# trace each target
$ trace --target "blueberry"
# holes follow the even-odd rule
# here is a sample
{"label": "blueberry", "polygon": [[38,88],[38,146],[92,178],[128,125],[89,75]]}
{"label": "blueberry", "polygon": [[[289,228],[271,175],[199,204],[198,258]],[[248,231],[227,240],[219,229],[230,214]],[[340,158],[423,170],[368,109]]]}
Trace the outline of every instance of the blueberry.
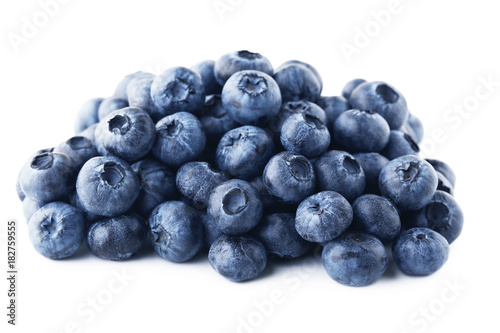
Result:
{"label": "blueberry", "polygon": [[68,204],[56,201],[46,204],[35,213],[29,221],[28,228],[30,239],[37,252],[50,259],[62,259],[70,256],[74,254],[83,242],[85,235],[85,220],[80,210]]}
{"label": "blueberry", "polygon": [[291,116],[285,121],[281,129],[281,142],[284,148],[295,153],[303,155],[308,158],[314,158],[319,156],[326,152],[330,144],[330,133],[324,123],[318,118],[312,115],[299,113]]}
{"label": "blueberry", "polygon": [[278,71],[282,68],[292,64],[296,64],[304,66],[310,70],[314,75],[318,81],[320,85],[320,91],[322,90],[323,86],[323,81],[321,76],[317,69],[315,68],[311,65],[307,63],[297,60],[289,60],[284,63],[277,68],[276,71]]}
{"label": "blueberry", "polygon": [[344,97],[338,96],[325,97],[321,96],[317,101],[318,106],[323,109],[327,117],[327,121],[330,130],[340,114],[351,109],[351,108],[348,102]]}
{"label": "blueberry", "polygon": [[402,127],[397,131],[399,131],[407,135],[417,144],[417,138],[415,133],[411,127],[409,126],[407,122],[405,122]]}
{"label": "blueberry", "polygon": [[447,178],[440,172],[436,171],[436,173],[438,180],[438,185],[437,190],[443,191],[451,195],[453,195],[454,191],[454,187],[453,186]]}
{"label": "blueberry", "polygon": [[387,268],[388,260],[387,253],[382,243],[375,236],[360,232],[348,232],[324,245],[322,257],[323,264],[329,276],[334,280],[344,285],[358,287],[370,285],[380,278]]}
{"label": "blueberry", "polygon": [[88,139],[94,144],[95,144],[95,131],[98,125],[98,123],[96,123],[90,126],[86,129],[84,131],[80,132],[78,136],[80,136],[84,137]]}
{"label": "blueberry", "polygon": [[442,173],[445,177],[451,184],[454,188],[456,181],[456,177],[454,172],[450,166],[444,162],[440,161],[441,160],[430,159],[426,159],[426,161],[432,165],[435,170],[436,171]]}
{"label": "blueberry", "polygon": [[220,85],[224,85],[229,78],[236,72],[247,70],[255,70],[271,75],[273,74],[273,69],[272,65],[268,59],[258,53],[248,52],[250,51],[245,50],[229,53],[224,55],[215,62],[214,69],[214,74],[217,81]]}
{"label": "blueberry", "polygon": [[204,234],[203,241],[204,239],[204,245],[209,249],[212,244],[221,236],[225,234],[217,227],[217,226],[213,217],[209,214],[205,211],[200,212],[200,219],[203,226]]}
{"label": "blueberry", "polygon": [[74,189],[75,183],[76,170],[74,162],[68,155],[60,153],[45,152],[30,158],[21,171],[20,180],[22,190],[27,197],[35,201],[42,202],[49,202],[61,199],[68,195]]}
{"label": "blueberry", "polygon": [[263,172],[263,179],[269,193],[276,197],[282,202],[290,204],[298,204],[305,198],[313,194],[316,184],[316,175],[310,161],[302,155],[289,152],[281,152],[270,159]]}
{"label": "blueberry", "polygon": [[406,155],[418,155],[420,151],[418,144],[414,141],[410,135],[398,130],[391,130],[388,143],[384,148],[381,154],[392,160],[399,157]]}
{"label": "blueberry", "polygon": [[321,83],[313,72],[305,66],[300,64],[289,64],[284,66],[280,66],[274,73],[274,78],[280,88],[283,101],[291,101],[306,100],[314,102],[318,99],[321,93]]}
{"label": "blueberry", "polygon": [[[26,194],[24,194],[23,190],[21,187],[21,176],[23,172],[23,171],[22,167],[21,169],[17,175],[16,184],[16,188],[17,196],[19,200],[24,201],[25,198],[26,200]],[[54,148],[47,148],[45,149],[41,149],[36,152],[32,155],[30,157],[28,160],[30,160],[37,155],[39,155],[45,153],[52,153],[54,150]]]}
{"label": "blueberry", "polygon": [[275,208],[280,205],[279,204],[274,196],[271,195],[268,191],[263,180],[262,176],[260,176],[255,178],[249,183],[257,189],[260,195],[263,205],[264,209],[270,209]]}
{"label": "blueberry", "polygon": [[95,157],[86,162],[78,174],[76,184],[77,200],[80,202],[82,210],[88,213],[98,215],[109,217],[117,216],[124,213],[129,210],[139,194],[140,188],[140,182],[137,176],[128,163],[117,157],[109,156],[103,157]]}
{"label": "blueberry", "polygon": [[16,181],[16,192],[18,197],[20,201],[24,201],[26,197],[26,196],[23,191],[21,187],[21,180],[22,168],[18,174]]}
{"label": "blueberry", "polygon": [[337,237],[345,231],[351,224],[353,217],[353,211],[351,206],[345,198],[337,192],[329,191],[322,191],[307,198],[300,203],[297,209],[295,220],[295,227],[300,236],[306,240],[312,242],[324,242],[329,241]]}
{"label": "blueberry", "polygon": [[207,211],[209,215],[213,218],[217,227],[224,233],[234,235],[246,233],[255,227],[259,222],[263,213],[263,205],[258,191],[251,185],[245,181],[237,179],[233,179],[222,183],[213,189],[208,200]]}
{"label": "blueberry", "polygon": [[414,139],[418,144],[422,141],[424,133],[424,130],[423,125],[419,118],[414,115],[414,114],[410,113],[406,122],[406,125],[413,130],[414,135]]}
{"label": "blueberry", "polygon": [[272,139],[268,133],[262,129],[254,126],[244,126],[228,131],[222,138],[217,146],[216,155],[216,163],[219,168],[234,177],[246,180],[251,179],[261,174],[266,164],[274,153],[275,148]]}
{"label": "blueberry", "polygon": [[164,259],[174,262],[184,262],[189,260],[194,257],[203,244],[203,228],[198,214],[195,209],[179,201],[167,201],[154,209],[149,218],[149,224],[151,232],[151,238],[155,251]]}
{"label": "blueberry", "polygon": [[77,114],[75,122],[75,133],[78,134],[99,121],[98,112],[100,105],[104,99],[102,98],[94,98],[85,102],[80,109]]}
{"label": "blueberry", "polygon": [[254,230],[253,234],[264,246],[267,252],[279,258],[291,259],[299,257],[305,254],[311,247],[312,243],[306,241],[298,234],[295,228],[295,218],[293,214],[287,213],[275,213],[264,216],[262,220]]}
{"label": "blueberry", "polygon": [[206,144],[206,137],[201,123],[196,116],[187,112],[178,112],[174,114],[163,118],[156,124],[156,138],[152,150],[153,155],[167,165],[174,167],[178,167],[187,162],[195,159],[204,151]]}
{"label": "blueberry", "polygon": [[239,124],[232,119],[222,105],[221,95],[211,95],[206,97],[205,104],[200,120],[207,136],[207,143],[218,143],[219,141],[225,133],[239,126]]}
{"label": "blueberry", "polygon": [[106,117],[109,114],[114,111],[122,109],[129,106],[128,104],[128,100],[119,98],[114,96],[112,96],[103,100],[100,104],[98,111],[98,117],[99,121]]}
{"label": "blueberry", "polygon": [[438,233],[428,228],[412,228],[400,234],[393,244],[392,249],[393,257],[398,267],[406,274],[423,276],[432,274],[441,268],[448,259],[449,249],[449,245],[445,238]]}
{"label": "blueberry", "polygon": [[54,152],[66,154],[72,159],[75,164],[75,168],[80,169],[86,161],[93,157],[97,156],[97,152],[96,148],[91,140],[85,137],[81,136],[75,136],[62,143],[58,146],[54,148]]}
{"label": "blueberry", "polygon": [[372,82],[366,82],[359,85],[353,90],[349,99],[349,102],[353,108],[361,110],[368,110],[378,113],[385,118],[391,129],[399,129],[406,121],[409,114],[406,101],[402,94],[393,87],[388,84],[381,81],[376,81]]}
{"label": "blueberry", "polygon": [[362,168],[365,174],[366,184],[364,192],[374,194],[380,194],[378,183],[380,173],[383,168],[389,161],[387,158],[377,153],[371,152],[373,153],[356,153],[352,156],[358,161]]}
{"label": "blueberry", "polygon": [[198,63],[194,65],[190,68],[192,71],[196,72],[201,76],[204,88],[206,95],[220,94],[222,90],[222,87],[217,81],[214,74],[215,61],[211,60],[206,60]]}
{"label": "blueberry", "polygon": [[361,84],[366,82],[366,80],[359,78],[355,79],[354,79],[346,83],[342,90],[342,91],[341,95],[347,100],[349,100],[353,90]]}
{"label": "blueberry", "polygon": [[143,78],[153,76],[153,74],[141,71],[137,71],[137,72],[132,73],[125,76],[118,84],[115,89],[114,96],[121,99],[126,100],[128,100],[127,89],[128,89],[128,85],[134,80]]}
{"label": "blueberry", "polygon": [[129,259],[132,255],[136,253],[142,248],[145,243],[147,235],[147,230],[144,223],[140,217],[134,214],[123,215],[99,221],[93,224],[88,231],[87,238],[87,244],[91,253],[100,258],[110,260],[117,261]]}
{"label": "blueberry", "polygon": [[390,130],[389,126],[383,117],[376,113],[371,111],[362,111],[353,109],[342,113],[336,120],[333,126],[333,133],[335,141],[342,147],[350,152],[379,152],[389,143]]}
{"label": "blueberry", "polygon": [[421,142],[423,138],[423,126],[419,119],[414,116],[413,114],[409,114],[409,116],[407,120],[399,130],[406,134],[408,134],[411,138],[417,144]]}
{"label": "blueberry", "polygon": [[257,276],[261,274],[265,267],[267,262],[267,257],[265,248],[260,242],[249,236],[233,236],[223,235],[214,242],[210,248],[208,257],[209,262],[213,269],[226,278],[234,282],[239,282],[256,278]]}
{"label": "blueberry", "polygon": [[155,125],[147,113],[138,108],[132,107],[129,107],[113,112],[101,120],[95,131],[95,141],[98,152],[102,155],[111,155],[116,156],[128,161],[135,161],[145,156],[151,149],[154,143],[156,134]]}
{"label": "blueberry", "polygon": [[352,201],[363,193],[365,186],[365,173],[357,160],[350,154],[344,151],[332,150],[327,152],[315,160],[314,168],[317,176],[318,187],[322,191],[334,191],[339,193],[349,201]]}
{"label": "blueberry", "polygon": [[194,206],[199,209],[205,209],[207,206],[208,198],[211,192],[215,187],[229,179],[225,173],[211,167],[209,163],[195,161],[197,162],[189,162],[185,164],[177,171],[176,180],[176,185],[180,192],[188,198],[193,201]]}
{"label": "blueberry", "polygon": [[133,206],[134,211],[144,217],[148,217],[154,208],[165,201],[177,199],[178,193],[175,181],[175,172],[172,171],[171,168],[159,161],[153,158],[147,158],[133,164],[131,167],[138,176],[141,185],[139,194]]}
{"label": "blueberry", "polygon": [[86,228],[90,227],[90,225],[96,222],[104,219],[107,218],[107,217],[96,214],[94,214],[84,211],[83,207],[77,195],[76,190],[69,195],[67,202],[71,205],[79,209],[82,213],[85,219],[86,224]]}
{"label": "blueberry", "polygon": [[23,214],[26,219],[26,221],[29,221],[36,211],[45,205],[47,203],[35,201],[28,198],[25,198],[22,203],[23,205]]}
{"label": "blueberry", "polygon": [[379,187],[382,195],[392,200],[400,210],[416,210],[422,208],[430,201],[436,190],[438,182],[436,173],[430,164],[424,160],[414,155],[407,155],[395,159],[389,162],[382,170],[379,177]]}
{"label": "blueberry", "polygon": [[429,228],[439,233],[446,239],[449,244],[453,243],[461,233],[463,226],[464,219],[462,211],[453,197],[447,193],[437,190],[430,201],[422,208],[416,211],[410,212],[404,216],[404,226],[407,228],[422,227]]}
{"label": "blueberry", "polygon": [[129,106],[139,108],[148,114],[155,123],[162,118],[167,115],[162,109],[157,109],[152,99],[151,94],[151,87],[155,77],[148,77],[135,80],[129,83],[127,91],[128,99]]}
{"label": "blueberry", "polygon": [[269,123],[270,128],[277,137],[279,139],[283,123],[291,116],[295,114],[305,114],[313,116],[320,119],[326,126],[328,123],[326,112],[317,105],[311,102],[303,100],[301,101],[290,101],[282,104],[282,106],[277,116],[272,119]]}
{"label": "blueberry", "polygon": [[151,86],[151,97],[157,109],[164,115],[170,115],[174,113],[182,111],[198,114],[202,111],[205,99],[205,92],[201,76],[197,73],[184,67],[174,67],[167,70],[155,78]]}
{"label": "blueberry", "polygon": [[291,213],[295,214],[297,206],[296,204],[288,204],[280,202],[278,198],[269,193],[265,184],[262,175],[253,179],[250,183],[253,186],[257,189],[261,197],[263,204],[264,210],[267,214],[276,213]]}
{"label": "blueberry", "polygon": [[390,200],[384,197],[371,194],[367,194],[359,197],[355,200],[352,206],[353,212],[353,226],[358,230],[372,235],[378,238],[382,243],[386,244],[392,241],[398,236],[401,230],[401,221],[398,210]]}
{"label": "blueberry", "polygon": [[262,72],[251,70],[244,70],[236,73],[230,77],[224,85],[221,96],[224,109],[233,120],[243,125],[258,125],[267,122],[277,115],[280,109],[281,103],[281,95],[279,87],[272,77]]}

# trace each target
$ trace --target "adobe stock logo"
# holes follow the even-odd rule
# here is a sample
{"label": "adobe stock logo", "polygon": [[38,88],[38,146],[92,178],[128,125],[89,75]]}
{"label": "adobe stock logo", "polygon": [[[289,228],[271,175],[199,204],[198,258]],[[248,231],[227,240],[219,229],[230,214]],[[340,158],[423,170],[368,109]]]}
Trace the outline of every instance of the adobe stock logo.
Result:
{"label": "adobe stock logo", "polygon": [[[351,42],[342,41],[339,45],[341,51],[347,63],[351,63],[354,56],[358,55],[371,44],[373,40],[379,36],[383,30],[389,26],[392,22],[394,17],[403,11],[404,7],[400,0],[390,0],[387,4],[385,9],[377,10],[379,11],[371,10],[370,15],[371,19],[365,23],[362,27],[358,26],[354,27],[354,34]],[[412,0],[405,0],[408,2]]]}
{"label": "adobe stock logo", "polygon": [[214,0],[212,4],[213,7],[218,16],[221,21],[224,21],[227,13],[229,12],[233,12],[243,1],[244,0]]}
{"label": "adobe stock logo", "polygon": [[468,94],[448,108],[442,114],[441,125],[431,129],[425,139],[419,145],[422,156],[426,158],[432,157],[436,150],[441,147],[449,140],[450,136],[459,132],[459,130],[470,117],[481,110],[482,103],[485,103],[487,100],[496,96],[500,87],[500,81],[491,74],[485,75],[479,75],[477,78],[477,83],[474,89]]}
{"label": "adobe stock logo", "polygon": [[456,277],[452,282],[449,279],[443,280],[444,286],[436,296],[427,303],[418,307],[418,309],[411,314],[408,319],[410,326],[407,330],[401,331],[399,333],[408,333],[412,332],[423,333],[446,312],[448,308],[452,307],[452,306],[467,289],[467,285],[465,285]]}
{"label": "adobe stock logo", "polygon": [[89,295],[76,306],[76,316],[64,323],[64,326],[56,330],[51,330],[51,332],[64,333],[82,333],[86,331],[87,326],[97,319],[101,313],[105,312],[106,309],[111,306],[114,300],[127,289],[131,281],[135,280],[135,276],[131,274],[123,268],[121,271],[115,270],[111,271],[112,277],[107,282],[104,287]]}
{"label": "adobe stock logo", "polygon": [[38,35],[40,31],[48,25],[51,19],[57,16],[61,6],[66,4],[71,0],[40,0],[38,3],[39,9],[35,11],[32,15],[21,17],[21,26],[19,32],[8,32],[7,37],[15,53],[19,53],[21,45],[26,45]]}

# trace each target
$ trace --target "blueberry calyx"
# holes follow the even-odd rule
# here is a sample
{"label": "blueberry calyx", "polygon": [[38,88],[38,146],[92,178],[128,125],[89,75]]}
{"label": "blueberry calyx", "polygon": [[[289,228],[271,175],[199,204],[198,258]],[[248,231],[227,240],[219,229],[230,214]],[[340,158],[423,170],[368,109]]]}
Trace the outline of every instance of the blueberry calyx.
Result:
{"label": "blueberry calyx", "polygon": [[300,113],[298,112],[304,111],[308,109],[308,105],[307,105],[301,101],[291,101],[286,104],[286,108],[288,108],[291,112],[296,113]]}
{"label": "blueberry calyx", "polygon": [[320,129],[324,127],[324,125],[322,121],[318,118],[316,116],[307,114],[303,114],[303,118],[305,122],[309,127],[314,128]]}
{"label": "blueberry calyx", "polygon": [[160,230],[156,230],[158,231],[153,231],[156,236],[155,239],[155,243],[162,243],[169,239],[170,237],[169,233],[165,232],[167,231]]}
{"label": "blueberry calyx", "polygon": [[246,194],[243,190],[238,188],[234,188],[227,192],[224,196],[222,201],[224,212],[228,215],[235,215],[239,213],[245,209],[248,203],[248,199]]}
{"label": "blueberry calyx", "polygon": [[186,101],[186,100],[190,94],[194,94],[196,92],[195,91],[191,89],[189,84],[183,80],[178,78],[177,78],[167,86],[165,91],[165,95],[173,102],[179,102]]}
{"label": "blueberry calyx", "polygon": [[405,132],[403,136],[404,138],[415,152],[420,152],[420,149],[417,143],[413,140],[411,136],[406,133]]}
{"label": "blueberry calyx", "polygon": [[313,214],[320,215],[324,212],[324,209],[322,208],[320,203],[316,203],[310,207],[309,208],[309,209]]}
{"label": "blueberry calyx", "polygon": [[88,149],[93,147],[92,142],[88,139],[82,136],[77,136],[70,138],[67,142],[67,143],[71,148],[71,149],[75,150]]}
{"label": "blueberry calyx", "polygon": [[390,87],[386,84],[381,84],[376,87],[376,92],[385,102],[389,103],[393,103],[397,102],[399,98],[399,94],[397,93]]}
{"label": "blueberry calyx", "polygon": [[359,112],[364,113],[371,115],[375,114],[377,113],[371,110],[358,110]]}
{"label": "blueberry calyx", "polygon": [[244,138],[242,134],[243,133],[238,133],[238,136],[236,137],[230,136],[229,139],[230,139],[228,143],[224,146],[230,147],[235,146],[239,146],[239,142],[245,139]]}
{"label": "blueberry calyx", "polygon": [[44,234],[50,236],[54,233],[51,233],[56,230],[56,226],[55,222],[53,218],[50,218],[50,220],[46,220],[41,223],[40,225],[42,229]]}
{"label": "blueberry calyx", "polygon": [[41,154],[40,154],[34,157],[31,163],[31,167],[32,169],[43,170],[51,168],[53,164],[54,158],[53,154],[49,152]]}
{"label": "blueberry calyx", "polygon": [[237,52],[238,56],[242,58],[252,60],[262,58],[262,56],[258,53],[251,52],[247,50],[242,50]]}
{"label": "blueberry calyx", "polygon": [[106,184],[110,185],[111,186],[116,186],[120,184],[123,180],[125,177],[125,171],[122,166],[114,162],[106,162],[103,166],[103,170],[100,175],[101,180]]}
{"label": "blueberry calyx", "polygon": [[418,163],[414,162],[410,162],[406,167],[404,166],[398,169],[398,173],[400,177],[400,181],[403,182],[411,182],[415,181],[420,173],[420,167]]}
{"label": "blueberry calyx", "polygon": [[425,213],[426,218],[429,222],[430,228],[434,230],[439,229],[446,229],[449,225],[450,211],[448,207],[444,203],[438,202],[432,202],[427,205]]}
{"label": "blueberry calyx", "polygon": [[343,165],[344,169],[350,174],[357,174],[359,173],[361,168],[360,167],[359,162],[352,158],[348,156],[344,156]]}
{"label": "blueberry calyx", "polygon": [[160,129],[162,133],[165,133],[167,137],[175,137],[179,135],[184,126],[182,123],[174,119],[172,121],[166,124]]}
{"label": "blueberry calyx", "polygon": [[109,127],[109,131],[114,133],[117,134],[123,135],[127,133],[130,128],[130,119],[128,116],[124,115],[116,115],[108,121]]}
{"label": "blueberry calyx", "polygon": [[262,94],[268,90],[267,82],[265,78],[261,76],[252,73],[243,75],[239,83],[238,84],[238,88],[243,92],[249,95],[254,97]]}
{"label": "blueberry calyx", "polygon": [[419,240],[422,240],[427,238],[427,237],[426,235],[422,233],[419,233],[414,236]]}
{"label": "blueberry calyx", "polygon": [[296,156],[291,159],[287,165],[288,165],[289,170],[293,177],[299,181],[306,181],[310,180],[312,173],[312,169],[310,164],[304,157],[298,156]]}

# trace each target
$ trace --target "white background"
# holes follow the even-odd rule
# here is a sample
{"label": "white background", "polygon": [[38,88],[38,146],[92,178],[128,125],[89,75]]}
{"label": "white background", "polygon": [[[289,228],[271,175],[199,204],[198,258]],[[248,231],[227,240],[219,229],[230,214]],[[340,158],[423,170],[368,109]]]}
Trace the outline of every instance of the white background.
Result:
{"label": "white background", "polygon": [[[6,325],[7,285],[2,277],[0,296],[2,333],[7,326],[9,332],[239,332],[428,332],[497,331],[499,293],[498,270],[498,146],[500,94],[500,20],[492,1],[460,1],[402,0],[381,25],[373,14],[393,8],[390,0],[362,1],[271,1],[259,0],[151,1],[68,1],[57,8],[45,23],[38,0],[2,1],[0,10],[2,59],[0,63],[1,129],[1,268],[6,271],[5,222],[13,218],[18,220],[18,326]],[[457,177],[456,197],[466,215],[463,235],[451,247],[449,261],[437,274],[423,278],[406,277],[391,266],[382,279],[370,287],[352,288],[341,286],[329,278],[318,261],[302,259],[268,268],[263,277],[248,283],[232,283],[214,273],[203,255],[188,263],[172,264],[151,253],[143,253],[126,262],[102,261],[84,252],[74,259],[51,261],[36,253],[29,242],[21,204],[16,197],[15,182],[18,171],[31,153],[41,148],[54,146],[73,135],[73,120],[81,104],[91,97],[111,95],[118,81],[126,74],[140,69],[160,74],[166,68],[179,65],[188,67],[203,59],[216,59],[226,52],[247,48],[267,56],[275,67],[288,59],[299,59],[313,64],[324,77],[324,95],[338,95],[346,81],[356,77],[390,82],[404,93],[410,108],[425,123],[426,156],[442,159],[454,167]],[[22,35],[26,20],[33,22],[33,16],[41,27],[15,48],[9,39]],[[357,51],[350,58],[344,55],[340,47],[349,44]],[[115,274],[126,274],[129,278],[121,284]],[[223,14],[214,8],[217,3],[227,6]],[[359,32],[367,29],[370,36],[363,40]],[[483,80],[494,81],[493,85],[484,85]],[[89,304],[97,298],[95,310]]]}

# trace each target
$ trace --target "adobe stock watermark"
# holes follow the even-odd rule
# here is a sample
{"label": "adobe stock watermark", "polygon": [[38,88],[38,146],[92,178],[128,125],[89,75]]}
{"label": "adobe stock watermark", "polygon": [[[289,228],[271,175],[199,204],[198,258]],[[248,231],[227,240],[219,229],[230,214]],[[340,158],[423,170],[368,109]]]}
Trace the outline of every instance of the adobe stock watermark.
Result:
{"label": "adobe stock watermark", "polygon": [[37,36],[39,35],[40,31],[48,25],[51,20],[59,14],[61,6],[66,4],[71,0],[38,0],[38,8],[30,15],[21,17],[21,23],[20,28],[17,32],[9,31],[6,36],[10,43],[15,53],[19,53],[21,46],[26,45]]}
{"label": "adobe stock watermark", "polygon": [[[353,56],[358,55],[371,44],[372,41],[380,35],[382,31],[392,23],[394,16],[399,14],[405,10],[401,0],[390,0],[387,4],[385,8],[377,11],[373,10],[370,13],[371,19],[362,25],[354,27],[354,34],[349,42],[343,41],[339,44],[339,46],[347,63],[351,63]],[[413,0],[406,0],[407,3]]]}
{"label": "adobe stock watermark", "polygon": [[140,67],[141,70],[145,72],[150,73],[157,75],[159,75],[165,71],[168,67],[159,63],[148,63]]}
{"label": "adobe stock watermark", "polygon": [[457,131],[470,116],[480,108],[481,103],[489,99],[496,94],[500,85],[500,81],[493,77],[493,73],[486,76],[480,75],[477,79],[478,83],[470,94],[466,95],[462,100],[456,102],[442,113],[442,119],[443,126],[439,126],[432,129],[425,137],[419,145],[423,157],[431,157],[436,150],[438,146],[444,144],[449,138],[450,134]]}
{"label": "adobe stock watermark", "polygon": [[234,10],[242,4],[244,0],[215,0],[212,2],[212,6],[217,14],[220,20],[223,21],[225,20],[227,13],[233,12]]}
{"label": "adobe stock watermark", "polygon": [[253,310],[243,316],[238,316],[237,321],[236,333],[253,333],[265,323],[266,319],[271,317],[279,306],[285,303],[290,295],[300,289],[304,282],[310,278],[315,273],[322,268],[321,261],[320,247],[318,246],[314,252],[314,256],[304,258],[299,265],[292,268],[282,279],[284,288],[274,288],[265,299],[253,301]]}
{"label": "adobe stock watermark", "polygon": [[135,276],[131,275],[124,268],[120,271],[114,270],[111,272],[113,276],[107,283],[105,287],[87,297],[76,306],[75,313],[75,317],[71,320],[67,321],[63,328],[58,329],[55,333],[80,333],[85,332],[84,327],[93,322],[98,316],[102,312],[112,303],[116,296],[124,291],[131,281],[135,279]]}
{"label": "adobe stock watermark", "polygon": [[419,306],[417,310],[410,314],[408,318],[408,323],[412,328],[409,330],[400,331],[399,333],[414,333],[412,332],[424,333],[432,323],[436,322],[457,300],[467,288],[457,277],[452,281],[447,279],[443,281],[444,286],[438,295],[427,303],[423,305]]}

